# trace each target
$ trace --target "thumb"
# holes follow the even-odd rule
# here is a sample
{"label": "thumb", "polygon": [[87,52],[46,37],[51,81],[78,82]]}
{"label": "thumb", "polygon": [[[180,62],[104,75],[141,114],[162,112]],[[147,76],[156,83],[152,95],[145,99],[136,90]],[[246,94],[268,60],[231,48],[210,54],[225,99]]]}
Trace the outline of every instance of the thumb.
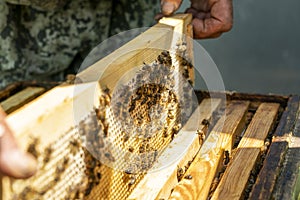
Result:
{"label": "thumb", "polygon": [[5,118],[6,116],[0,106],[0,174],[3,175],[7,175],[16,178],[27,178],[33,175],[36,171],[37,163],[35,159],[32,155],[23,152],[19,149],[14,137],[10,129],[5,122]]}
{"label": "thumb", "polygon": [[182,2],[182,0],[161,0],[161,6],[162,14],[166,16],[172,15],[176,10],[178,10]]}

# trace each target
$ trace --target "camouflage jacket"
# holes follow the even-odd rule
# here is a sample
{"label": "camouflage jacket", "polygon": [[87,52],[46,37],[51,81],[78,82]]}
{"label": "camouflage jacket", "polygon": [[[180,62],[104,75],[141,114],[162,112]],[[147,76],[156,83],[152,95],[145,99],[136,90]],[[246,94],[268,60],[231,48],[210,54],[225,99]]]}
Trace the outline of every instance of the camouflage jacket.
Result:
{"label": "camouflage jacket", "polygon": [[48,1],[38,0],[0,0],[0,89],[12,82],[24,80],[63,80],[66,70],[75,71],[74,66],[95,46],[108,37],[122,31],[134,28],[149,26],[155,23],[153,17],[159,10],[159,0],[52,0]]}

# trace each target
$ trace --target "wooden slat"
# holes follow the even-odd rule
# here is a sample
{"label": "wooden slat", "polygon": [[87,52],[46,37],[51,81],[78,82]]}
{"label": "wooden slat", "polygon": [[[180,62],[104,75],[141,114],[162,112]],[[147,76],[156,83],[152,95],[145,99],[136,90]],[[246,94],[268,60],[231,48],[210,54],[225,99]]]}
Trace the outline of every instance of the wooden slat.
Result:
{"label": "wooden slat", "polygon": [[[40,96],[16,111],[7,116],[6,121],[20,142],[24,136],[28,138],[28,134],[41,138],[41,143],[51,143],[51,141],[55,141],[60,134],[67,131],[75,125],[75,115],[84,117],[96,106],[98,101],[97,96],[101,94],[97,83],[87,83],[87,84],[67,86],[59,86],[51,90]],[[21,146],[27,145],[25,141],[22,141]],[[85,97],[95,97],[93,98],[87,98]],[[78,105],[77,107],[73,107],[74,105]]]}
{"label": "wooden slat", "polygon": [[179,182],[174,189],[171,195],[170,199],[174,200],[177,199],[207,199],[212,181],[216,174],[216,172],[223,157],[223,150],[231,150],[236,135],[241,133],[245,124],[245,119],[249,103],[250,102],[244,101],[233,101],[226,109],[226,115],[221,117],[211,132],[201,148],[195,159],[184,175],[191,175],[192,179],[184,179]]}
{"label": "wooden slat", "polygon": [[[276,183],[272,198],[275,199],[279,200],[284,199],[299,199],[298,197],[300,189],[300,173],[299,169],[300,163],[300,112],[300,105],[297,112],[298,116],[296,119],[295,127],[293,131],[288,135],[289,147],[287,152],[285,158],[281,172],[277,182]],[[300,102],[299,100],[298,105]]]}
{"label": "wooden slat", "polygon": [[[183,128],[169,146],[159,158],[157,162],[152,168],[162,168],[162,169],[146,175],[132,193],[128,199],[141,199],[145,200],[149,199],[165,199],[169,197],[172,188],[178,183],[177,176],[177,172],[178,168],[182,168],[187,165],[188,161],[192,160],[195,155],[198,151],[200,147],[199,136],[194,132],[196,131],[186,130],[184,126]],[[188,128],[192,124],[199,126],[199,130],[205,131],[206,127],[200,124],[204,119],[209,121],[212,117],[212,113],[219,107],[221,100],[219,99],[204,99],[198,107],[195,112],[189,120],[187,124]],[[168,166],[164,167],[164,164],[169,157],[173,155],[179,155],[182,154],[178,160]],[[188,149],[184,149],[186,145],[190,145]],[[199,115],[199,118],[196,116]]]}
{"label": "wooden slat", "polygon": [[281,117],[278,125],[274,134],[271,145],[264,161],[263,166],[257,178],[255,185],[254,185],[250,194],[249,199],[253,200],[262,199],[270,199],[276,183],[278,176],[280,172],[285,155],[288,148],[288,141],[284,139],[280,139],[286,134],[290,133],[293,129],[297,116],[297,111],[299,108],[299,103],[300,99],[297,95],[289,98],[288,104],[284,112]]}
{"label": "wooden slat", "polygon": [[233,159],[230,163],[225,172],[216,190],[213,195],[212,199],[216,200],[219,199],[225,200],[240,199],[243,193],[245,187],[248,181],[248,179],[258,157],[262,146],[264,145],[264,141],[272,127],[276,118],[277,112],[278,112],[279,104],[263,103],[259,107],[254,116],[246,131],[237,148],[238,148],[236,153]]}
{"label": "wooden slat", "polygon": [[247,93],[231,92],[225,91],[227,92],[218,92],[208,91],[210,92],[204,91],[196,91],[196,94],[199,99],[212,97],[217,98],[224,98],[225,95],[226,97],[226,99],[230,101],[231,100],[239,100],[255,102],[261,102],[279,103],[283,108],[287,106],[287,103],[289,99],[289,96],[276,95],[268,94],[251,94]]}
{"label": "wooden slat", "polygon": [[114,88],[115,84],[119,81],[121,77],[129,71],[135,68],[143,65],[143,62],[150,63],[154,61],[160,53],[164,50],[169,50],[174,44],[175,38],[182,36],[182,34],[186,32],[186,26],[191,22],[192,16],[189,14],[180,14],[172,16],[171,18],[164,18],[160,20],[160,22],[123,46],[91,66],[76,76],[84,82],[100,81],[101,87],[106,86],[110,88]]}
{"label": "wooden slat", "polygon": [[21,87],[22,89],[22,84],[21,82],[17,82],[9,85],[5,88],[0,91],[0,101],[2,101],[9,97],[14,93],[20,89]]}
{"label": "wooden slat", "polygon": [[5,100],[6,101],[1,102],[1,105],[4,111],[5,111],[8,113],[10,113],[18,108],[19,108],[32,100],[41,94],[45,91],[45,89],[41,87],[28,87],[23,90],[17,93]]}

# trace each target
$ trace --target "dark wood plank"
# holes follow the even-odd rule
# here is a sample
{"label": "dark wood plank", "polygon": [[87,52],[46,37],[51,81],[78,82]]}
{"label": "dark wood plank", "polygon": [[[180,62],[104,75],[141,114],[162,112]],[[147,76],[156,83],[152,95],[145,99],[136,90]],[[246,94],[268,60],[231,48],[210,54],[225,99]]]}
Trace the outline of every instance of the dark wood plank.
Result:
{"label": "dark wood plank", "polygon": [[1,106],[5,112],[10,113],[24,105],[32,100],[38,96],[45,92],[45,89],[41,87],[28,87],[24,89],[8,98],[4,101],[0,103]]}
{"label": "dark wood plank", "polygon": [[278,103],[282,106],[280,107],[286,107],[287,105],[287,100],[288,102],[290,96],[277,95],[273,94],[270,95],[266,94],[253,94],[245,93],[231,92],[225,91],[227,92],[216,92],[200,91],[196,91],[196,94],[199,100],[202,100],[203,98],[207,98],[211,97],[216,98],[225,98],[228,100],[241,100],[255,102],[263,102],[274,103]]}
{"label": "dark wood plank", "polygon": [[[294,129],[289,136],[289,148],[286,155],[284,163],[282,168],[282,172],[281,172],[277,182],[276,181],[275,189],[273,193],[273,199],[279,199],[277,200],[286,199],[298,199],[299,191],[299,187],[300,179],[299,181],[300,152],[300,109],[299,107],[297,114],[298,112],[297,120],[295,124],[295,128]],[[299,101],[298,104],[300,103]]]}
{"label": "dark wood plank", "polygon": [[51,89],[56,86],[60,84],[60,82],[55,82],[43,81],[45,82],[39,81],[23,81],[21,82],[17,82],[9,85],[0,91],[0,101],[3,101],[13,95],[27,87],[41,87],[45,89],[46,91]]}
{"label": "dark wood plank", "polygon": [[22,83],[20,82],[16,82],[18,83],[14,83],[9,85],[0,91],[0,101],[2,101],[9,97],[13,94],[17,92],[17,91],[21,89],[22,85]]}
{"label": "dark wood plank", "polygon": [[299,108],[299,99],[298,95],[290,97],[286,108],[280,119],[279,123],[275,131],[273,139],[269,150],[264,161],[263,166],[258,176],[250,194],[249,199],[255,200],[260,199],[270,199],[272,195],[273,190],[282,166],[286,152],[288,148],[288,142],[282,138],[284,134],[288,133],[292,131],[296,120],[297,115],[296,113]]}

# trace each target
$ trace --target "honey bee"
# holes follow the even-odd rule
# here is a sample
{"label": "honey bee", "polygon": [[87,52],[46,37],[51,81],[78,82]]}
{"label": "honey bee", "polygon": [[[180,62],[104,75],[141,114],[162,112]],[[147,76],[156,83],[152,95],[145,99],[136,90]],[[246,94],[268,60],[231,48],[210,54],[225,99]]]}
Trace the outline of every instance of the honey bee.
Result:
{"label": "honey bee", "polygon": [[109,136],[108,135],[109,124],[108,124],[105,120],[103,124],[102,122],[103,128],[103,132],[105,137]]}
{"label": "honey bee", "polygon": [[105,121],[106,117],[106,113],[105,109],[100,109],[102,110],[98,110],[97,115],[97,120],[98,118],[101,122]]}
{"label": "honey bee", "polygon": [[136,180],[136,176],[135,175],[131,175],[130,178],[128,185],[130,187],[135,184]]}
{"label": "honey bee", "polygon": [[63,160],[63,165],[66,166],[69,162],[69,158],[67,157],[66,156]]}
{"label": "honey bee", "polygon": [[53,149],[51,145],[50,145],[44,149],[44,156],[43,160],[44,164],[48,163],[51,157],[51,155],[53,151]]}
{"label": "honey bee", "polygon": [[153,103],[153,101],[149,101],[145,104],[147,104],[147,109],[150,109]]}
{"label": "honey bee", "polygon": [[161,95],[158,93],[157,92],[154,96],[154,99],[153,99],[155,103],[153,104],[157,104],[159,102]]}
{"label": "honey bee", "polygon": [[112,156],[111,152],[106,152],[104,155],[109,161],[114,162],[115,162],[115,158]]}
{"label": "honey bee", "polygon": [[140,167],[142,171],[145,171],[149,169],[151,165],[150,166],[149,162],[143,160]]}
{"label": "honey bee", "polygon": [[38,193],[38,194],[42,196],[46,194],[49,190],[50,189],[48,184],[47,186],[41,189]]}
{"label": "honey bee", "polygon": [[[85,190],[84,195],[84,196],[88,196],[91,192],[94,186],[93,184],[89,184]],[[80,198],[83,199],[85,198]]]}
{"label": "honey bee", "polygon": [[102,174],[100,172],[100,167],[98,166],[94,168],[93,172],[95,179],[95,183],[98,185],[99,184],[102,177]]}
{"label": "honey bee", "polygon": [[138,93],[140,94],[136,93],[136,96],[134,100],[137,101],[141,99],[142,98],[142,94],[140,93]]}
{"label": "honey bee", "polygon": [[203,119],[201,123],[201,124],[205,126],[209,126],[210,123],[209,120],[205,119]]}
{"label": "honey bee", "polygon": [[100,105],[104,106],[105,107],[110,105],[111,97],[109,88],[106,87],[103,91],[105,93],[99,97],[99,101]]}
{"label": "honey bee", "polygon": [[79,192],[80,192],[79,190],[79,186],[77,185],[73,186],[70,186],[68,190],[68,194],[67,198],[70,199],[79,199]]}
{"label": "honey bee", "polygon": [[164,127],[163,132],[163,137],[166,138],[169,136],[168,131],[166,127]]}
{"label": "honey bee", "polygon": [[151,70],[151,66],[147,64],[144,62],[143,61],[144,67],[143,65],[142,70],[146,71],[150,71]]}
{"label": "honey bee", "polygon": [[165,63],[168,67],[171,67],[172,63],[172,61],[171,57],[167,57]]}
{"label": "honey bee", "polygon": [[158,64],[163,64],[164,62],[163,56],[159,55],[158,54],[157,61],[160,63]]}
{"label": "honey bee", "polygon": [[130,167],[128,170],[127,168],[124,172],[129,175],[132,174],[132,169]]}
{"label": "honey bee", "polygon": [[98,138],[97,143],[97,147],[99,148],[103,148],[105,145],[104,139],[103,139],[102,135],[99,134],[97,137]]}
{"label": "honey bee", "polygon": [[168,113],[168,118],[170,119],[174,119],[175,117],[172,113]]}
{"label": "honey bee", "polygon": [[138,73],[136,76],[136,82],[139,83],[143,78],[143,74],[142,73]]}
{"label": "honey bee", "polygon": [[58,165],[56,169],[56,173],[57,175],[63,173],[65,170],[65,166],[63,165]]}
{"label": "honey bee", "polygon": [[103,91],[104,91],[104,93],[110,97],[111,97],[110,94],[110,89],[106,86]]}
{"label": "honey bee", "polygon": [[[63,162],[58,165],[56,169],[56,173],[57,177],[60,177],[61,174],[65,171],[68,164],[69,160],[66,156],[63,160]],[[57,178],[59,179],[61,178]]]}
{"label": "honey bee", "polygon": [[123,137],[123,141],[124,143],[128,141],[130,137],[128,133],[124,132],[123,134],[124,136]]}
{"label": "honey bee", "polygon": [[129,152],[133,153],[134,151],[134,149],[131,145],[128,149]]}
{"label": "honey bee", "polygon": [[184,174],[184,170],[180,167],[178,167],[177,172],[177,178],[179,182],[182,178]]}
{"label": "honey bee", "polygon": [[187,66],[188,65],[188,61],[184,58],[180,56],[181,62],[182,67],[183,66]]}
{"label": "honey bee", "polygon": [[142,114],[138,113],[136,117],[135,123],[138,125],[141,125],[143,122],[143,118]]}
{"label": "honey bee", "polygon": [[36,148],[39,143],[39,139],[37,138],[32,138],[32,143],[30,143],[27,149],[27,152],[31,154],[36,158],[38,158],[39,154],[38,150],[36,149],[38,148]]}
{"label": "honey bee", "polygon": [[143,95],[143,92],[145,85],[144,83],[143,85],[139,87],[136,91],[136,95]]}
{"label": "honey bee", "polygon": [[187,171],[187,170],[190,166],[192,162],[193,161],[188,161],[187,165],[185,167],[185,171]]}
{"label": "honey bee", "polygon": [[224,166],[228,166],[226,165],[228,164],[230,160],[229,151],[225,151],[224,154],[224,158],[223,162]]}
{"label": "honey bee", "polygon": [[161,54],[164,56],[166,56],[166,57],[170,56],[170,55],[169,51],[164,50]]}
{"label": "honey bee", "polygon": [[133,111],[135,108],[135,101],[132,101],[132,105],[131,103],[130,107],[128,111],[129,113],[133,112]]}
{"label": "honey bee", "polygon": [[193,177],[191,175],[187,175],[183,177],[186,179],[191,180]]}
{"label": "honey bee", "polygon": [[176,44],[175,44],[177,48],[182,45],[182,40],[177,40]]}
{"label": "honey bee", "polygon": [[267,151],[269,146],[270,146],[270,139],[267,138],[265,142],[264,143],[264,144],[261,148],[261,150],[262,152],[266,152]]}
{"label": "honey bee", "polygon": [[73,138],[70,142],[70,150],[71,154],[75,155],[76,153],[79,149],[81,145],[80,144],[78,140],[74,139]]}
{"label": "honey bee", "polygon": [[84,149],[83,148],[84,152],[84,162],[87,168],[94,168],[96,165],[95,159],[94,159],[88,150]]}
{"label": "honey bee", "polygon": [[189,72],[186,68],[183,73],[184,78],[188,79],[189,77]]}
{"label": "honey bee", "polygon": [[106,104],[105,95],[101,95],[99,98],[99,103],[101,106],[105,106]]}
{"label": "honey bee", "polygon": [[33,190],[30,186],[26,186],[20,194],[21,195],[19,195],[21,199],[27,199],[33,197],[31,196],[33,191]]}
{"label": "honey bee", "polygon": [[200,145],[202,145],[205,139],[205,133],[201,130],[199,129],[195,132],[197,133],[199,137],[199,141]]}
{"label": "honey bee", "polygon": [[181,129],[181,124],[179,123],[177,124],[173,127],[173,129],[176,133],[177,132]]}
{"label": "honey bee", "polygon": [[144,153],[145,152],[145,148],[144,145],[141,145],[139,148],[139,153]]}
{"label": "honey bee", "polygon": [[210,192],[211,192],[215,191],[218,185],[220,180],[219,177],[215,177],[211,185]]}
{"label": "honey bee", "polygon": [[159,62],[164,63],[162,64],[170,65],[171,63],[171,57],[169,52],[167,51],[163,51],[158,57]]}
{"label": "honey bee", "polygon": [[158,150],[154,150],[154,161],[155,161],[158,155]]}

